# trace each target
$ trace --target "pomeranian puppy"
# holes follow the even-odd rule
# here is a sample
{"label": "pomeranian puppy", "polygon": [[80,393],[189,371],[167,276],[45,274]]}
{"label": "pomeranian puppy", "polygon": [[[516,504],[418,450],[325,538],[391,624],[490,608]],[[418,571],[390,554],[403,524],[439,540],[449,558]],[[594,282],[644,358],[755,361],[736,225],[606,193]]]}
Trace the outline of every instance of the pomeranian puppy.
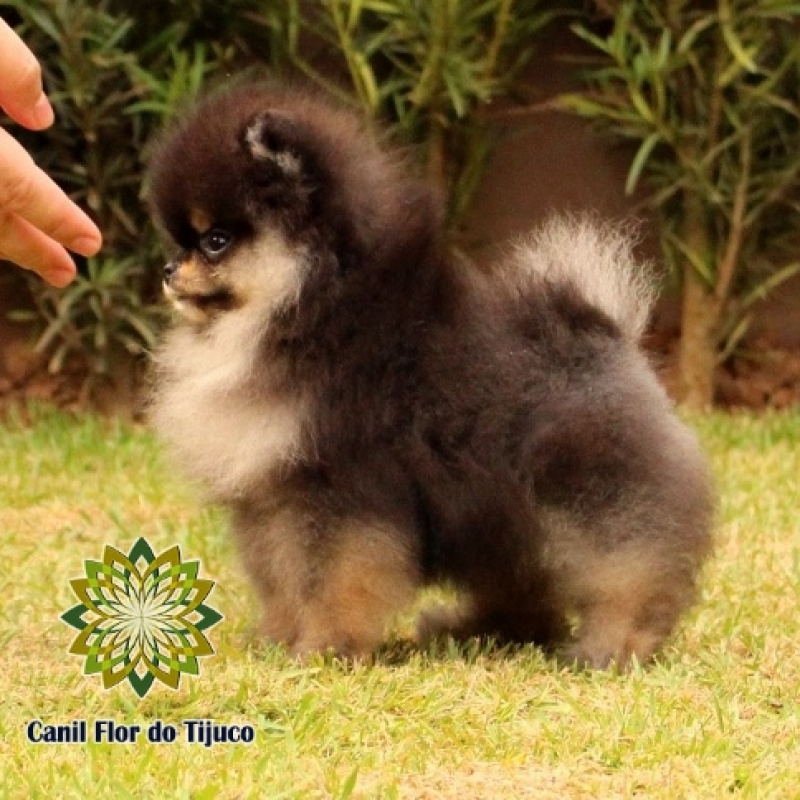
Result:
{"label": "pomeranian puppy", "polygon": [[440,199],[396,151],[378,141],[358,115],[308,90],[253,83],[231,87],[204,99],[167,132],[154,152],[148,184],[155,217],[175,243],[176,255],[165,268],[164,287],[178,320],[156,355],[156,387],[151,410],[153,424],[187,473],[205,486],[210,500],[228,507],[239,548],[263,606],[260,632],[301,656],[322,650],[360,658],[377,648],[391,615],[409,606],[421,585],[447,581],[462,598],[456,610],[423,614],[418,635],[488,636],[555,647],[578,663],[599,667],[651,658],[693,599],[698,571],[709,549],[712,504],[709,477],[695,438],[677,418],[638,345],[652,298],[626,233],[588,219],[553,219],[489,272],[454,261],[443,243]]}

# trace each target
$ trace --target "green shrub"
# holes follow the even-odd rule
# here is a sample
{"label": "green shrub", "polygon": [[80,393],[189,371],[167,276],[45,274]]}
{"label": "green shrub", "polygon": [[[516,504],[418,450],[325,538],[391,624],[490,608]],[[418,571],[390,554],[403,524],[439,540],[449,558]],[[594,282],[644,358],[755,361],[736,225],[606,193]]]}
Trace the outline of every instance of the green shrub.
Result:
{"label": "green shrub", "polygon": [[[511,93],[520,69],[529,61],[537,32],[555,16],[540,0],[360,0],[327,0],[318,4],[293,2],[302,26],[328,44],[327,61],[333,60],[339,71],[347,75],[358,103],[368,114],[390,120],[402,140],[420,144],[430,177],[442,186],[448,199],[449,221],[453,228],[466,210],[483,173],[491,142],[491,130],[479,113],[482,107]],[[290,40],[290,57],[304,72],[336,93],[338,86],[329,79],[330,62],[323,73],[305,58],[298,39]]]}
{"label": "green shrub", "polygon": [[605,0],[601,5],[612,23],[610,34],[601,37],[582,27],[577,30],[601,55],[597,67],[586,73],[586,94],[570,98],[573,109],[598,121],[605,130],[636,145],[628,179],[629,190],[643,177],[660,220],[664,252],[683,280],[683,322],[679,363],[684,401],[698,407],[712,403],[714,365],[735,347],[749,324],[753,303],[800,270],[796,257],[796,234],[800,220],[800,39],[800,6],[791,0],[717,0],[710,2],[679,0]]}
{"label": "green shrub", "polygon": [[181,104],[215,74],[223,74],[257,60],[268,62],[277,31],[272,12],[260,13],[257,0],[236,0],[222,4],[208,0],[133,4],[114,0],[6,0],[0,4],[4,17],[15,26],[42,64],[46,87],[56,112],[57,124],[44,135],[15,128],[14,132],[38,162],[95,220],[105,235],[102,253],[90,262],[78,258],[79,276],[74,284],[62,293],[46,286],[36,276],[20,273],[32,296],[34,312],[15,313],[13,317],[37,322],[37,351],[45,355],[50,371],[59,372],[69,363],[85,372],[88,389],[110,375],[116,352],[143,352],[153,345],[162,315],[159,308],[161,248],[143,201],[142,176],[148,141]]}
{"label": "green shrub", "polygon": [[82,359],[84,368],[83,395],[88,396],[113,377],[113,365],[122,352],[135,357],[143,354],[155,345],[162,317],[161,305],[142,303],[141,287],[144,282],[143,267],[137,255],[117,261],[107,257],[89,259],[84,270],[72,284],[62,290],[40,285],[33,295],[34,309],[12,312],[13,320],[38,322],[40,330],[35,348],[36,353],[47,356],[48,371],[60,373],[67,364]]}

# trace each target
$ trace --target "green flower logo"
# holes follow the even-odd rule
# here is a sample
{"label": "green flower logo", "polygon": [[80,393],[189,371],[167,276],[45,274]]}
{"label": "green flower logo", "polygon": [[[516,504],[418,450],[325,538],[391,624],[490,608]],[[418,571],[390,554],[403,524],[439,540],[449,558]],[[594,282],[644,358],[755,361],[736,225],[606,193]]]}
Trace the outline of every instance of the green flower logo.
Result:
{"label": "green flower logo", "polygon": [[71,580],[70,585],[80,602],[60,617],[79,632],[68,652],[85,657],[84,675],[102,674],[104,689],[112,688],[126,679],[138,696],[143,699],[156,679],[173,689],[178,689],[182,674],[199,675],[199,658],[212,655],[215,651],[204,632],[222,620],[222,615],[204,602],[215,585],[215,581],[199,578],[199,561],[182,563],[179,546],[175,545],[156,556],[144,537],[134,543],[128,556],[107,544],[101,561],[85,560],[86,577]]}

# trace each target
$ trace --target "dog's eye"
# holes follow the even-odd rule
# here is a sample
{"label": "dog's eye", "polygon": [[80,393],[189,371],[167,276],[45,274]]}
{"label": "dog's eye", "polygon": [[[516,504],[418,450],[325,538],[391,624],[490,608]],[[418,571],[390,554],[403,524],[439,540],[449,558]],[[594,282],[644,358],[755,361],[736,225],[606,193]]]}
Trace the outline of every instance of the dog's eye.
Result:
{"label": "dog's eye", "polygon": [[228,232],[218,228],[214,228],[208,232],[200,239],[199,246],[203,254],[208,258],[212,260],[218,258],[228,247],[232,241],[232,237]]}

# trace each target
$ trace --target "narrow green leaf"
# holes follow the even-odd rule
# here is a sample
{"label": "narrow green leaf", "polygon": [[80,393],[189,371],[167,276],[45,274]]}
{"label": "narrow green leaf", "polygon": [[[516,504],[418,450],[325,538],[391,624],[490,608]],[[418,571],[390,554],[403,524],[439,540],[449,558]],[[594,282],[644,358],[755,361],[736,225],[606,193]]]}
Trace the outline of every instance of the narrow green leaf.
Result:
{"label": "narrow green leaf", "polygon": [[645,167],[647,162],[656,146],[661,140],[661,136],[658,132],[654,132],[643,141],[638,149],[630,167],[625,186],[625,193],[630,196],[635,190],[642,172]]}
{"label": "narrow green leaf", "polygon": [[778,270],[760,282],[738,302],[741,309],[748,309],[757,302],[763,300],[780,285],[791,279],[800,273],[800,262],[789,264]]}
{"label": "narrow green leaf", "polygon": [[678,236],[673,232],[670,231],[665,234],[667,241],[689,264],[704,281],[708,287],[713,287],[715,282],[713,272],[713,266],[705,260],[701,254],[693,250]]}
{"label": "narrow green leaf", "polygon": [[[740,40],[733,28],[732,21],[735,17],[729,6],[728,0],[720,0],[721,30],[724,40],[731,54],[740,66],[752,73],[757,72],[759,68],[753,60],[752,55]],[[756,48],[750,48],[750,51],[757,52]]]}
{"label": "narrow green leaf", "polygon": [[732,329],[727,335],[723,336],[724,345],[717,355],[716,360],[718,364],[723,362],[729,358],[738,347],[751,326],[752,320],[752,315],[745,315],[736,321]]}
{"label": "narrow green leaf", "polygon": [[348,800],[352,795],[356,787],[358,776],[358,769],[356,766],[350,773],[345,780],[340,791],[338,796],[339,800]]}

